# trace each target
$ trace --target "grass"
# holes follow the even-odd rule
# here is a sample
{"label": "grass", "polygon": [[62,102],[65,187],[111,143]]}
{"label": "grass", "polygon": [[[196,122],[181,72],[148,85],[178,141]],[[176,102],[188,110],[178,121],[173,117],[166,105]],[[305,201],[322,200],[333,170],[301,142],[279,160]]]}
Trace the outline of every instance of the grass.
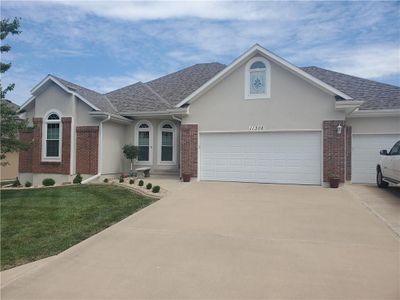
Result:
{"label": "grass", "polygon": [[15,181],[13,180],[4,180],[6,181],[1,181],[0,183],[0,187],[2,187],[6,185],[11,184]]}
{"label": "grass", "polygon": [[15,266],[57,254],[141,209],[157,200],[131,192],[125,188],[105,185],[79,185],[75,186],[22,190],[1,190],[1,271]]}

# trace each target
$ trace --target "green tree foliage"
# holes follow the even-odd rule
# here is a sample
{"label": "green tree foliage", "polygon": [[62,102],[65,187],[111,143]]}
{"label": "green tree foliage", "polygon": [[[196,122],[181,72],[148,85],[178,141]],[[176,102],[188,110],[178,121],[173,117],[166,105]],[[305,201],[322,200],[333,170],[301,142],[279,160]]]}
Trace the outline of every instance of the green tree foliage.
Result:
{"label": "green tree foliage", "polygon": [[[1,142],[0,157],[1,165],[5,165],[8,163],[5,161],[6,153],[28,149],[30,145],[19,141],[18,136],[19,131],[27,128],[27,122],[18,118],[16,111],[5,102],[7,101],[1,101],[0,112],[0,122],[1,126],[0,131],[0,144]],[[19,30],[20,24],[18,17],[11,20],[6,18],[1,20],[0,23],[1,30],[0,35],[1,44],[0,49],[1,54],[10,51],[11,46],[3,42],[6,37],[10,34],[13,35],[18,34],[22,31]],[[0,81],[0,92],[1,100],[5,99],[6,93],[12,91],[16,85],[12,83],[4,89],[3,88]],[[0,68],[1,74],[7,71],[11,67],[11,63],[5,63],[1,62]]]}
{"label": "green tree foliage", "polygon": [[[1,42],[0,49],[1,54],[10,51],[11,46],[7,44],[4,44],[4,40],[9,34],[13,35],[22,33],[19,29],[20,25],[20,18],[15,18],[11,21],[10,19],[6,18],[0,21],[1,32],[0,33],[0,38]],[[9,84],[8,86],[4,88],[0,82],[0,95],[1,99],[5,99],[6,94],[14,89],[15,85],[14,83]],[[8,63],[0,62],[0,73],[2,74],[8,70],[9,70],[11,66],[11,62]]]}

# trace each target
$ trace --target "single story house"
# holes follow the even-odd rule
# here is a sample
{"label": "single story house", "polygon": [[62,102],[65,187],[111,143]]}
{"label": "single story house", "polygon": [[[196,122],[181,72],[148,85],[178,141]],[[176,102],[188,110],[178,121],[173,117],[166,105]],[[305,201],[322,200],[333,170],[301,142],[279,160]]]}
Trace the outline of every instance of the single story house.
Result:
{"label": "single story house", "polygon": [[139,82],[104,94],[88,89],[50,74],[32,89],[32,97],[20,107],[34,128],[21,133],[21,139],[33,142],[32,150],[20,153],[19,176],[22,183],[28,180],[39,185],[43,178],[51,177],[60,183],[70,181],[76,173],[83,174],[87,181],[129,171],[129,162],[123,157],[122,148],[125,143],[139,146],[139,153],[135,167],[151,167],[151,173],[176,174],[190,174],[200,180],[322,185],[334,173],[342,182],[373,183],[380,149],[389,148],[400,138],[400,87],[360,78],[316,67],[300,68],[256,44],[227,66],[219,63],[198,64],[148,82]]}

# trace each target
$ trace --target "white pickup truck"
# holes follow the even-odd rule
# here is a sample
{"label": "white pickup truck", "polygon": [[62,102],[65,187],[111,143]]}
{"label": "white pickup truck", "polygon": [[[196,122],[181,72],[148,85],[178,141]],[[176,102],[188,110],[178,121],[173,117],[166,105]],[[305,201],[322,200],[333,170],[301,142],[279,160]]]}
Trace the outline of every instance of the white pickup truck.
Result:
{"label": "white pickup truck", "polygon": [[380,150],[380,161],[376,167],[377,175],[377,183],[378,187],[383,188],[387,187],[389,183],[400,184],[400,141],[398,141],[392,148],[388,153],[387,150]]}

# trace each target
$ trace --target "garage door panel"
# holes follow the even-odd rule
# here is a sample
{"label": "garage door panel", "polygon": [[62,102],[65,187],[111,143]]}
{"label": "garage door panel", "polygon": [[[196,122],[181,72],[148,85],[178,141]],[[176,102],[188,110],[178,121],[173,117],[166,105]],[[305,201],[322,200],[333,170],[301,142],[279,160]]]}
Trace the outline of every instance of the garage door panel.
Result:
{"label": "garage door panel", "polygon": [[376,171],[376,166],[380,158],[379,151],[383,149],[389,150],[400,138],[400,134],[353,134],[352,141],[352,183],[375,183]]}
{"label": "garage door panel", "polygon": [[283,183],[316,184],[320,184],[321,163],[320,158],[321,153],[320,138],[320,132],[272,133],[226,133],[200,134],[200,179],[205,180],[237,181],[250,182]]}

